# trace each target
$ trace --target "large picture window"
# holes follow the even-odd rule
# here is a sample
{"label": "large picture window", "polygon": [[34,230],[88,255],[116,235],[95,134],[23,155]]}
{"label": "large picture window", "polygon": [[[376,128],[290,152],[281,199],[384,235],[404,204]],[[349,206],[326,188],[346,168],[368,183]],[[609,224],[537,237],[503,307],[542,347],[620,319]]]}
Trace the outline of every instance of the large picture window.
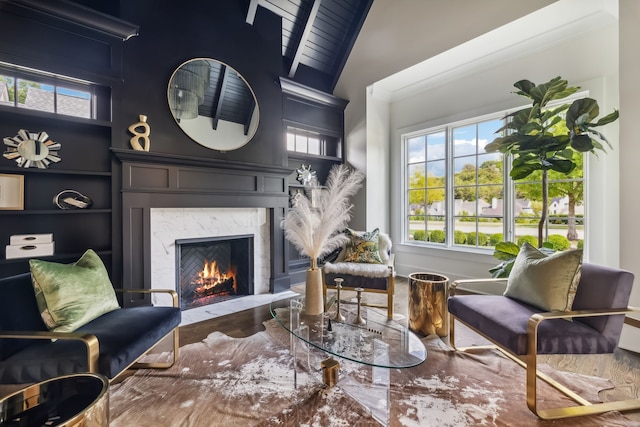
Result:
{"label": "large picture window", "polygon": [[[495,115],[414,132],[402,136],[405,153],[405,168],[404,239],[415,244],[442,247],[492,250],[499,241],[511,241],[521,244],[525,240],[538,247],[537,235],[542,206],[541,173],[537,172],[523,180],[513,181],[509,176],[510,160],[499,153],[486,153],[484,147],[498,135],[494,133],[504,125],[505,112]],[[584,246],[584,226],[583,155],[576,152],[574,157],[578,167],[567,176],[550,171],[548,183],[549,201],[547,220],[544,226],[544,237],[558,250]]]}

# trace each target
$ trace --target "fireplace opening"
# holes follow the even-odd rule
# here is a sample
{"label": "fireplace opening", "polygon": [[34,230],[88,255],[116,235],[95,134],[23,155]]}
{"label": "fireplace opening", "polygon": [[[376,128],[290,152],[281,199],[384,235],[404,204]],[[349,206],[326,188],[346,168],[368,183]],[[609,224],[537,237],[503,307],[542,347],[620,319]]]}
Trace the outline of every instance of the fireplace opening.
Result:
{"label": "fireplace opening", "polygon": [[176,240],[176,253],[177,291],[179,295],[181,310],[186,310],[231,299],[254,294],[253,260],[253,235],[236,235],[231,236],[182,239]]}

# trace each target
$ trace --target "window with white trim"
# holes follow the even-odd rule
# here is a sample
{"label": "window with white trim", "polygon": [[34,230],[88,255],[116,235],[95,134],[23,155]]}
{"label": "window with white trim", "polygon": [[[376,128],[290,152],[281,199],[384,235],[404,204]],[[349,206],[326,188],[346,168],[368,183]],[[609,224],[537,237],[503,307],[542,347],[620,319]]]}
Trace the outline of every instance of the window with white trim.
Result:
{"label": "window with white trim", "polygon": [[[402,135],[405,162],[404,195],[404,240],[415,244],[435,247],[466,248],[491,250],[500,241],[529,242],[537,246],[538,225],[542,208],[541,185],[541,172],[536,172],[522,180],[514,181],[509,177],[510,160],[499,153],[486,153],[484,147],[496,137],[495,131],[503,126],[506,112],[422,130]],[[578,166],[568,177],[549,170],[548,190],[549,194],[548,218],[544,226],[544,235],[558,250],[584,246],[584,227],[583,154],[575,152],[573,157]]]}
{"label": "window with white trim", "polygon": [[342,146],[341,139],[337,137],[317,132],[290,127],[288,127],[286,132],[287,144],[287,149],[289,152],[307,155],[337,158],[342,158]]}
{"label": "window with white trim", "polygon": [[12,107],[40,111],[50,113],[90,119],[95,118],[96,105],[95,86],[88,82],[42,71],[30,69],[9,64],[0,64],[0,106]]}

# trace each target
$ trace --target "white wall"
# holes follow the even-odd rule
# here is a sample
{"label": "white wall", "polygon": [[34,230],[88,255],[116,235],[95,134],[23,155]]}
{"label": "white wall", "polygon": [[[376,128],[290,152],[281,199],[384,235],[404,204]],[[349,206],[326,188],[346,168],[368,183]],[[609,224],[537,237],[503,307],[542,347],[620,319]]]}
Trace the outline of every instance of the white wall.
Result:
{"label": "white wall", "polygon": [[[640,156],[640,144],[638,140],[637,121],[640,116],[640,58],[638,54],[638,41],[640,39],[640,4],[637,0],[619,0],[620,24],[620,89],[620,109],[621,113],[620,126],[620,138],[621,144],[620,153],[620,171],[621,191],[620,212],[620,227],[621,231],[620,252],[621,267],[631,271],[636,275],[635,283],[630,304],[636,307],[640,307],[640,263],[638,259],[638,247],[640,240],[640,226],[638,220],[638,212],[640,212],[640,197],[637,189],[638,163]],[[640,330],[626,325],[622,337],[621,346],[640,353]]]}
{"label": "white wall", "polygon": [[[392,135],[390,139],[393,183],[392,188],[402,188],[402,157],[401,134],[457,120],[469,118],[527,104],[526,98],[512,94],[514,82],[524,78],[540,83],[559,75],[585,90],[600,103],[601,111],[607,113],[617,107],[617,49],[610,48],[617,45],[617,24],[547,48],[509,62],[481,70],[471,67],[457,79],[435,84],[428,89],[392,103],[390,112]],[[592,262],[617,266],[619,262],[618,195],[618,172],[619,150],[616,124],[602,130],[615,147],[607,155],[590,156],[588,174],[588,216],[593,226],[587,230],[589,242],[598,242],[591,245],[585,258]],[[451,278],[488,277],[488,268],[498,263],[490,254],[470,256],[470,250],[431,250],[408,244],[398,244],[402,233],[402,191],[393,191],[391,198],[391,234],[399,240],[395,243],[397,271],[401,274],[407,274],[419,268],[444,274]],[[583,57],[593,57],[593,51],[603,53],[592,61],[582,61]],[[462,260],[466,268],[460,268]]]}
{"label": "white wall", "polygon": [[[456,46],[495,28],[554,2],[555,0],[520,1],[506,0],[485,0],[481,1],[459,0],[377,0],[373,3],[334,91],[335,95],[350,100],[345,112],[345,160],[370,176],[389,169],[389,158],[381,154],[384,150],[368,155],[369,136],[366,88],[379,80]],[[389,211],[385,193],[379,187],[380,179],[390,183],[390,174],[374,180],[367,178],[364,189],[353,199],[356,206],[351,226],[361,229],[371,225],[385,229],[390,223]],[[369,215],[373,215],[371,220],[366,219]],[[375,148],[379,144],[371,142]]]}
{"label": "white wall", "polygon": [[[637,161],[640,157],[640,149],[634,124],[640,113],[640,58],[637,45],[640,38],[640,2],[635,0],[551,0],[532,2],[514,2],[510,0],[485,0],[478,2],[463,0],[377,0],[373,5],[335,90],[336,95],[350,100],[345,115],[346,159],[370,175],[386,169],[392,173],[367,182],[366,191],[354,200],[359,205],[354,221],[359,224],[383,223],[386,215],[392,237],[396,243],[399,224],[396,189],[402,188],[400,178],[395,172],[399,163],[397,145],[400,130],[451,117],[463,117],[517,105],[516,98],[494,98],[499,94],[508,95],[514,82],[522,77],[541,82],[560,74],[574,84],[588,88],[605,113],[620,107],[621,119],[604,130],[616,149],[597,159],[591,155],[588,167],[589,192],[586,196],[591,220],[587,238],[593,242],[586,256],[590,261],[619,266],[635,273],[638,278],[634,287],[631,304],[640,307],[640,265],[637,261],[637,249],[640,233],[637,217],[640,210],[640,197],[635,197]],[[619,44],[608,29],[603,46],[598,40],[573,48],[558,49],[553,63],[528,62],[522,57],[526,49],[514,56],[515,62],[492,69],[484,63],[466,78],[459,78],[456,69],[441,72],[448,78],[458,78],[459,89],[443,81],[429,89],[428,97],[415,97],[413,105],[401,103],[382,87],[376,90],[375,83],[411,66],[447,53],[452,49],[513,21],[520,21],[531,12],[558,5],[568,7],[569,11],[556,15],[570,19],[587,5],[619,10]],[[486,272],[487,266],[495,264],[493,258],[471,252],[463,254],[439,250],[417,252],[413,246],[395,244],[396,255],[402,262],[402,274],[436,267],[454,277],[475,277]],[[383,103],[398,103],[390,108],[389,158],[382,158],[379,139],[373,144],[375,155],[368,155],[369,119],[382,117]],[[625,327],[621,346],[640,352],[640,331]],[[375,184],[387,179],[390,186],[387,212],[382,212],[386,198]],[[373,107],[378,113],[371,115],[368,109]],[[485,49],[483,45],[476,45],[474,50]],[[456,104],[446,101],[453,98],[455,92]],[[406,114],[407,120],[397,118]],[[430,113],[421,111],[424,106]]]}

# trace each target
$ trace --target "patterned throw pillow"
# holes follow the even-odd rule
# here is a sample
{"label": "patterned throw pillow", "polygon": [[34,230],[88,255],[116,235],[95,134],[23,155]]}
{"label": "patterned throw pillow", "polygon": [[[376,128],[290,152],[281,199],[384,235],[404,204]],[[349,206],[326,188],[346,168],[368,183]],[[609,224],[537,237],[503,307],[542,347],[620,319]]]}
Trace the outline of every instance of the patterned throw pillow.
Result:
{"label": "patterned throw pillow", "polygon": [[549,256],[525,242],[519,251],[508,279],[507,286],[504,295],[521,301],[547,311],[570,311],[572,307],[581,274],[582,258],[582,250],[572,250],[557,252]]}
{"label": "patterned throw pillow", "polygon": [[350,239],[345,248],[345,262],[368,263],[382,264],[383,262],[379,253],[379,229],[377,228],[370,232],[360,232],[349,229],[345,230]]}
{"label": "patterned throw pillow", "polygon": [[107,312],[120,308],[112,285],[105,267],[100,258],[93,250],[88,249],[78,261],[72,264],[63,264],[33,259],[29,260],[32,277],[32,282],[38,306],[45,324],[50,330],[58,332],[71,332]]}

